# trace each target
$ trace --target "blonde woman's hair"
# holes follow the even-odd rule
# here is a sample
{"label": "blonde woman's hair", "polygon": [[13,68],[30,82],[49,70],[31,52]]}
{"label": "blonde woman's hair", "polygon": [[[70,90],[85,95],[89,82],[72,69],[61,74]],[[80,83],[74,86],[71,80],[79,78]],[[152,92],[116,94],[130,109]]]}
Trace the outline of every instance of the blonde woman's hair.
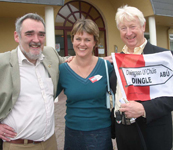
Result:
{"label": "blonde woman's hair", "polygon": [[83,34],[83,32],[85,32],[89,34],[94,36],[94,40],[96,43],[95,47],[97,47],[99,42],[99,31],[98,27],[95,22],[89,19],[80,19],[78,20],[77,20],[73,27],[72,31],[71,32],[71,38],[72,42],[74,39],[74,35],[80,33],[78,34]]}

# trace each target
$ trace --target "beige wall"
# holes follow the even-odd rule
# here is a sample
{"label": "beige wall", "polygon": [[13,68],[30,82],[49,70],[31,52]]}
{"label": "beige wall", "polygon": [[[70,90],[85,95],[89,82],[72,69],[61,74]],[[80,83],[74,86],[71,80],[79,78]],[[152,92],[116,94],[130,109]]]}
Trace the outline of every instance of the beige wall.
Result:
{"label": "beige wall", "polygon": [[117,8],[123,6],[123,5],[127,5],[136,7],[144,13],[144,16],[148,16],[153,15],[153,12],[150,0],[120,0],[122,1],[118,0],[110,0],[112,4],[115,8],[117,11]]}
{"label": "beige wall", "polygon": [[14,49],[17,45],[17,44],[14,40],[14,35],[13,37],[14,33],[15,27],[14,28],[15,18],[5,18],[1,17],[0,20],[0,52],[3,52],[8,51]]}
{"label": "beige wall", "polygon": [[111,3],[110,2],[110,1],[101,0],[97,1],[99,0],[88,0],[88,2],[90,1],[91,4],[99,11],[103,18],[105,24],[106,30],[106,34],[107,50],[107,54],[110,55],[114,50],[114,45],[118,45],[119,35],[118,31],[116,27],[115,18],[115,10]]}
{"label": "beige wall", "polygon": [[[115,21],[115,14],[117,10],[117,8],[123,5],[127,4],[131,6],[134,6],[138,8],[144,13],[145,17],[152,15],[153,15],[153,12],[150,0],[139,0],[141,1],[135,0],[104,0],[84,0],[94,6],[100,13],[102,16],[104,20],[106,28],[106,36],[108,55],[110,55],[112,51],[113,53],[114,51],[114,46],[117,45],[118,49],[118,51],[122,51],[121,50],[124,45],[121,39],[120,38],[119,32],[117,29]],[[0,52],[2,52],[10,50],[14,48],[18,45],[14,40],[13,35],[15,28],[14,24],[17,17],[21,16],[26,13],[31,12],[35,12],[42,16],[44,19],[45,13],[45,5],[34,5],[30,4],[14,3],[0,2]],[[157,26],[157,40],[158,46],[164,47],[165,48],[169,48],[168,33],[168,27],[164,26]],[[59,10],[60,10],[61,6],[53,6],[54,10],[55,18]],[[9,13],[9,11],[13,14],[14,12],[14,16],[8,16],[3,17],[3,13],[7,12],[7,16]],[[65,0],[65,4],[66,3],[72,0]],[[147,25],[146,32],[148,32],[148,24]],[[5,8],[4,12],[1,11]],[[13,9],[16,8],[15,10]],[[148,19],[147,22],[148,23]]]}
{"label": "beige wall", "polygon": [[27,13],[32,13],[30,12],[37,13],[40,15],[44,18],[45,14],[45,9],[46,5],[38,5],[28,4],[18,3],[4,2],[0,2],[0,52],[3,52],[11,50],[17,47],[18,43],[15,42],[14,39],[15,23],[16,19],[21,16]]}
{"label": "beige wall", "polygon": [[169,33],[172,34],[173,34],[173,28],[172,26],[169,30]]}
{"label": "beige wall", "polygon": [[166,27],[161,26],[157,26],[157,31],[156,29],[157,37],[157,44],[159,47],[163,47],[164,48],[169,49],[168,42],[169,38],[168,40],[168,28]]}

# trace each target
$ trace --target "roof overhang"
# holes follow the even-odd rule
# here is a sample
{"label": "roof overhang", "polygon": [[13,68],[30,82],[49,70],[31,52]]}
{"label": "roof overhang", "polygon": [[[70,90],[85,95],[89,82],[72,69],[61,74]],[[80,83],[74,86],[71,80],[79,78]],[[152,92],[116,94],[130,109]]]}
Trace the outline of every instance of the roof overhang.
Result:
{"label": "roof overhang", "polygon": [[153,8],[154,14],[160,16],[164,16],[173,17],[173,8],[172,10],[173,6],[173,0],[150,0]]}
{"label": "roof overhang", "polygon": [[60,5],[60,6],[64,5],[64,0],[31,0],[33,1],[29,0],[0,0],[0,1],[7,2],[11,2],[22,3],[35,4],[50,5]]}

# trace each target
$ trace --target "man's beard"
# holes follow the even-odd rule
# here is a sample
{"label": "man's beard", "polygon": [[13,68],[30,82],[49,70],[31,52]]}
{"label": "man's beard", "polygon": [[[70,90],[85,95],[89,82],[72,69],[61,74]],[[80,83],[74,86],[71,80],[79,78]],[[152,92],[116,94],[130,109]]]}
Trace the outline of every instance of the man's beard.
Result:
{"label": "man's beard", "polygon": [[21,49],[22,51],[26,57],[32,60],[37,60],[41,55],[42,54],[41,45],[40,43],[31,43],[29,44],[30,48],[33,44],[36,46],[40,46],[40,50],[38,54],[32,54],[30,51],[28,52],[25,51],[21,45]]}
{"label": "man's beard", "polygon": [[22,51],[24,54],[25,55],[30,59],[32,60],[36,60],[41,56],[42,52],[41,49],[39,53],[40,54],[32,54],[29,52],[23,51],[22,49]]}

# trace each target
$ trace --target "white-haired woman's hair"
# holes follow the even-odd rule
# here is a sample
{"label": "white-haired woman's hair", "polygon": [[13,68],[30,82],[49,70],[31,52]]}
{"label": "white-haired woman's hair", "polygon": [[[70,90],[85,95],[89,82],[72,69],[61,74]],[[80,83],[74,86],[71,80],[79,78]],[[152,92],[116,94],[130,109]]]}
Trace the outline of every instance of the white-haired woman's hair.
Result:
{"label": "white-haired woman's hair", "polygon": [[118,30],[119,28],[119,24],[123,22],[124,20],[131,21],[135,20],[136,18],[136,16],[139,20],[142,27],[144,25],[146,21],[143,14],[140,10],[135,7],[130,7],[132,6],[125,5],[125,6],[118,8],[117,11],[115,18]]}

